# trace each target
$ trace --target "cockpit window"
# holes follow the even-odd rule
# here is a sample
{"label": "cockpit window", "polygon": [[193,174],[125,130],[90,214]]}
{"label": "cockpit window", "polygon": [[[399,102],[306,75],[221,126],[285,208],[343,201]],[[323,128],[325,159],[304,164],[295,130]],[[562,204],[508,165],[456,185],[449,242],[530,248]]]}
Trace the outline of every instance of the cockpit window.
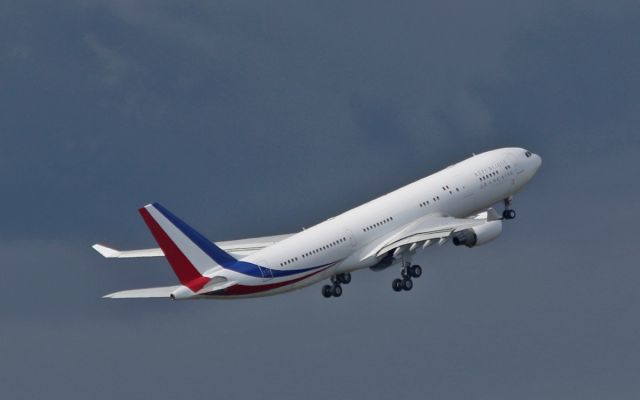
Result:
{"label": "cockpit window", "polygon": [[527,158],[531,157],[532,153],[530,151],[526,151],[525,154],[525,155]]}

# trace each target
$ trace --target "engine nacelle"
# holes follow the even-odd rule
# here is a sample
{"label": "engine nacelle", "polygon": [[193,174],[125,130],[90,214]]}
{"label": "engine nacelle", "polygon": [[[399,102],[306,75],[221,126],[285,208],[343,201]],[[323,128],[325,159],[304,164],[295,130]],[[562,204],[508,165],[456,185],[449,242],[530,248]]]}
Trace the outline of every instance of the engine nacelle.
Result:
{"label": "engine nacelle", "polygon": [[487,243],[497,238],[502,232],[502,220],[496,220],[494,221],[489,221],[481,225],[468,229],[454,233],[453,240],[454,245],[459,246],[464,245],[470,248]]}

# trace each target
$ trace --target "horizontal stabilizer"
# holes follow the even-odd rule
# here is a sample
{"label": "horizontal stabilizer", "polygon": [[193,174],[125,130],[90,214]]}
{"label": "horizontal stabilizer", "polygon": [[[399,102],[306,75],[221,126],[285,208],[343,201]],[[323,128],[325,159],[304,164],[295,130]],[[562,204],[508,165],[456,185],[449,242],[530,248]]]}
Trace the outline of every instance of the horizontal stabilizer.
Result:
{"label": "horizontal stabilizer", "polygon": [[140,289],[121,291],[113,293],[103,296],[103,298],[113,298],[117,299],[128,298],[169,298],[171,294],[181,286],[177,285],[176,286],[160,287]]}
{"label": "horizontal stabilizer", "polygon": [[106,258],[131,258],[154,257],[160,257],[164,256],[163,251],[159,248],[155,248],[136,250],[132,250],[122,251],[118,250],[99,244],[95,244],[91,247]]}
{"label": "horizontal stabilizer", "polygon": [[[219,247],[233,256],[240,259],[256,252],[292,236],[292,234],[281,234],[283,235],[268,236],[244,239],[216,242]],[[92,247],[105,258],[132,258],[155,257],[164,257],[164,252],[159,248],[153,248],[129,250],[119,250],[95,243]]]}

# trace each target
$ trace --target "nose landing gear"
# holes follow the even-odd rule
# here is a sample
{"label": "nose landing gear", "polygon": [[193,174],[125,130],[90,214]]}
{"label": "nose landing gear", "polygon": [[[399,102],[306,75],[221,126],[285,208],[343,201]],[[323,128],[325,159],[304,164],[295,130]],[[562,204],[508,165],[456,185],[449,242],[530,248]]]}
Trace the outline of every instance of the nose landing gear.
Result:
{"label": "nose landing gear", "polygon": [[394,291],[399,292],[403,290],[406,291],[410,291],[413,287],[413,282],[411,278],[419,278],[422,274],[422,270],[421,266],[417,265],[413,265],[407,264],[401,269],[401,273],[402,279],[394,279],[392,283],[392,287]]}
{"label": "nose landing gear", "polygon": [[341,284],[349,284],[351,281],[351,274],[347,272],[334,275],[331,277],[331,281],[332,285],[324,285],[322,288],[322,293],[323,297],[327,298],[332,297],[341,297],[343,290]]}
{"label": "nose landing gear", "polygon": [[514,219],[516,216],[516,212],[511,207],[513,202],[513,198],[510,196],[504,200],[505,209],[502,214],[503,218],[503,219],[508,220]]}

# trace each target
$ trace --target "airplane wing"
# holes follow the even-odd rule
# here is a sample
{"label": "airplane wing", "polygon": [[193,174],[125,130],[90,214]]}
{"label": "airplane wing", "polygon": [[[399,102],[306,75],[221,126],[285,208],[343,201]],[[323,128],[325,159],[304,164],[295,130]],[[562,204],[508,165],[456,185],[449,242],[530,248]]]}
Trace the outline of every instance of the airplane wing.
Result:
{"label": "airplane wing", "polygon": [[[278,235],[227,241],[216,242],[217,246],[239,259],[243,258],[255,252],[285,239],[293,235],[293,234]],[[95,243],[92,247],[105,258],[132,258],[155,257],[163,257],[165,253],[159,248],[155,248],[132,250],[119,250]]]}
{"label": "airplane wing", "polygon": [[405,251],[412,251],[420,247],[425,248],[437,242],[439,245],[446,243],[453,233],[489,222],[502,219],[494,209],[490,209],[481,213],[465,218],[457,218],[445,215],[437,214],[431,214],[421,218],[411,223],[376,245],[375,247],[362,258],[363,260],[373,256],[378,257],[392,251],[395,256]]}

